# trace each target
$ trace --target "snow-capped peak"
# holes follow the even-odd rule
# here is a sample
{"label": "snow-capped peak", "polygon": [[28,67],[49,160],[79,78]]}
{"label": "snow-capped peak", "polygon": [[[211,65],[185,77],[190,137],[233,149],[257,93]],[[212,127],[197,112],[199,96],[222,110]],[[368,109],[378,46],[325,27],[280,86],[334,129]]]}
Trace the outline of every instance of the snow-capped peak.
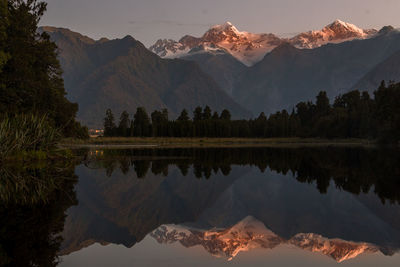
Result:
{"label": "snow-capped peak", "polygon": [[325,27],[326,30],[327,28],[333,30],[340,28],[345,29],[348,31],[356,33],[360,33],[358,34],[363,35],[365,34],[363,29],[360,28],[355,25],[350,23],[344,22],[338,19],[337,18],[334,22]]}
{"label": "snow-capped peak", "polygon": [[256,34],[240,31],[230,22],[226,22],[223,24],[212,26],[209,30],[205,32],[203,36],[199,38],[187,35],[177,42],[173,43],[165,41],[164,50],[159,42],[149,48],[152,51],[162,57],[180,57],[188,55],[194,51],[197,53],[208,53],[216,51],[228,53],[246,65],[250,66],[261,60],[265,55],[281,43],[281,39],[272,34]]}
{"label": "snow-capped peak", "polygon": [[338,19],[332,23],[326,26],[321,30],[311,31],[302,33],[294,37],[289,40],[292,44],[298,48],[303,49],[310,49],[318,47],[330,43],[339,43],[356,39],[365,39],[374,35],[378,32],[374,29],[368,30],[364,30],[358,27],[353,24],[342,21]]}
{"label": "snow-capped peak", "polygon": [[171,40],[160,40],[148,49],[162,57],[170,58],[179,57],[183,57],[194,51],[197,53],[208,53],[216,51],[228,53],[249,67],[261,60],[264,56],[275,48],[283,43],[288,43],[300,49],[312,49],[330,43],[337,43],[359,39],[365,39],[375,35],[377,31],[373,29],[369,30],[364,30],[352,24],[337,19],[332,23],[319,30],[310,31],[302,33],[292,38],[280,38],[273,34],[257,34],[244,31],[240,31],[230,22],[213,26],[200,37],[195,37],[187,35],[182,38],[178,42]]}
{"label": "snow-capped peak", "polygon": [[214,30],[224,32],[229,32],[229,31],[233,32],[237,34],[238,34],[242,33],[238,31],[238,29],[230,22],[228,21],[221,25],[215,25],[210,28],[210,30]]}

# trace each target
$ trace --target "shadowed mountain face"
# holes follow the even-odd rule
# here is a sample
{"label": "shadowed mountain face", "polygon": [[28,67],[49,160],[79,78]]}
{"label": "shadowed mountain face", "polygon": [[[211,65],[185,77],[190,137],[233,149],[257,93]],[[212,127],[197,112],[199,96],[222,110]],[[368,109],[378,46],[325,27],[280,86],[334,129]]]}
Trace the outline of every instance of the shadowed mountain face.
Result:
{"label": "shadowed mountain face", "polygon": [[70,99],[79,104],[78,118],[90,127],[98,127],[102,125],[102,119],[108,107],[118,114],[124,110],[133,115],[137,107],[143,106],[150,112],[156,109],[168,108],[173,118],[185,108],[191,111],[197,106],[209,105],[213,110],[221,111],[225,108],[231,110],[236,117],[247,117],[251,114],[240,106],[227,94],[223,91],[213,79],[202,71],[195,62],[180,60],[172,60],[162,59],[148,50],[139,42],[129,36],[122,39],[111,40],[103,39],[96,41],[65,29],[44,27],[40,30],[47,31],[60,49],[60,59],[64,72],[65,86]]}
{"label": "shadowed mountain face", "polygon": [[222,88],[230,95],[232,95],[233,89],[240,74],[246,70],[246,66],[229,54],[224,52],[218,52],[216,53],[196,53],[181,57],[181,59],[195,61],[205,73],[209,74],[218,84]]}
{"label": "shadowed mountain face", "polygon": [[305,234],[301,233],[294,236],[288,240],[280,237],[265,227],[263,223],[251,216],[248,216],[230,228],[217,230],[213,229],[209,230],[193,229],[189,227],[174,225],[163,225],[149,234],[161,244],[171,244],[178,242],[188,248],[200,245],[208,252],[217,257],[224,257],[231,260],[240,253],[254,249],[273,249],[278,246],[284,244],[289,244],[302,249],[313,252],[321,253],[332,258],[338,262],[342,262],[356,257],[365,253],[375,253],[379,251],[378,247],[372,244],[354,242],[337,239],[328,239],[316,234]]}
{"label": "shadowed mountain face", "polygon": [[[284,108],[290,110],[297,102],[313,100],[320,90],[326,91],[330,99],[351,89],[355,84],[378,65],[398,51],[400,46],[400,33],[396,31],[381,32],[374,38],[363,40],[358,40],[337,44],[330,44],[314,49],[298,49],[288,43],[281,45],[265,56],[263,60],[246,70],[240,78],[233,91],[233,96],[240,104],[251,109],[253,113],[265,112],[270,113]],[[378,75],[377,80],[381,80],[387,77]],[[369,87],[370,92],[377,89]],[[356,88],[363,91],[363,88]]]}
{"label": "shadowed mountain face", "polygon": [[80,179],[77,188],[78,206],[69,209],[63,235],[64,241],[60,253],[66,255],[96,243],[106,244],[111,243],[132,247],[149,233],[162,243],[179,242],[188,248],[199,244],[212,254],[232,258],[240,252],[256,248],[271,248],[286,244],[327,255],[340,262],[361,254],[380,251],[386,255],[393,255],[400,247],[399,169],[397,165],[398,155],[397,151],[354,148],[322,148],[259,148],[147,149],[90,151],[83,164],[75,170]]}
{"label": "shadowed mountain face", "polygon": [[359,81],[353,86],[353,89],[364,90],[371,92],[379,87],[382,80],[389,82],[391,81],[398,82],[400,81],[400,50],[386,59],[381,63],[376,66],[370,71]]}

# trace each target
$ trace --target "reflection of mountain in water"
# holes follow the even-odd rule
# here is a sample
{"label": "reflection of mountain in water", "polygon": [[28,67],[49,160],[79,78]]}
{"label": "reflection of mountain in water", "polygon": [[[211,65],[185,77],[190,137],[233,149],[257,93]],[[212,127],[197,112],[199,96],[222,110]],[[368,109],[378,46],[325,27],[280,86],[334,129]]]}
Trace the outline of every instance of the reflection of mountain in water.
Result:
{"label": "reflection of mountain in water", "polygon": [[62,247],[61,254],[67,254],[92,244],[96,242],[122,244],[129,247],[140,241],[150,232],[162,224],[177,223],[196,220],[205,209],[212,205],[227,188],[239,177],[248,172],[250,168],[236,169],[235,173],[227,177],[218,172],[211,180],[196,179],[192,172],[183,176],[177,168],[170,168],[168,178],[158,175],[148,174],[145,179],[138,178],[134,171],[125,176],[121,171],[115,170],[109,178],[104,170],[96,169],[94,170],[81,166],[77,168],[77,173],[80,177],[77,192],[79,200],[79,205],[69,210],[64,232],[65,240]]}
{"label": "reflection of mountain in water", "polygon": [[[399,166],[394,163],[400,158],[395,152],[355,148],[220,148],[216,149],[161,149],[106,151],[100,156],[91,156],[75,171],[80,178],[77,190],[79,205],[69,210],[64,232],[65,239],[60,253],[67,254],[95,243],[112,243],[132,247],[149,233],[163,225],[170,224],[190,226],[190,229],[228,229],[251,213],[263,226],[271,230],[268,235],[279,244],[295,240],[299,233],[312,233],[307,244],[310,250],[318,248],[336,259],[344,258],[342,253],[333,248],[332,242],[337,245],[340,240],[351,240],[355,243],[343,241],[341,247],[344,251],[351,250],[357,255],[360,244],[371,243],[386,255],[393,255],[400,246],[400,207],[396,202],[399,198]],[[208,237],[218,240],[222,233],[218,230]],[[224,255],[229,257],[238,249],[233,246]],[[387,198],[395,203],[382,203]],[[252,242],[247,248],[261,244]],[[214,243],[208,243],[211,252]],[[349,251],[346,257],[353,257]]]}
{"label": "reflection of mountain in water", "polygon": [[371,244],[346,241],[338,239],[328,239],[316,234],[308,233],[307,234],[301,233],[294,236],[288,240],[280,237],[265,227],[263,223],[252,217],[248,216],[238,223],[231,227],[226,229],[219,229],[203,230],[177,225],[163,225],[149,234],[160,243],[167,244],[178,242],[184,246],[189,248],[197,245],[201,245],[211,254],[218,257],[226,257],[230,260],[239,254],[237,253],[259,248],[266,249],[272,249],[282,244],[290,244],[307,251],[318,252],[331,257],[339,262],[351,259],[365,253],[374,253],[379,251],[378,247]]}

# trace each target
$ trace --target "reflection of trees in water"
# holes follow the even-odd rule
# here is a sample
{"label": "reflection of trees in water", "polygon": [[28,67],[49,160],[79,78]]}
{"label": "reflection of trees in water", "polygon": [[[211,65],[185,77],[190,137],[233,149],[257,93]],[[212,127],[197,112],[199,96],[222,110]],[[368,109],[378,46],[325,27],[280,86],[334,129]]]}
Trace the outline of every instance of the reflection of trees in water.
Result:
{"label": "reflection of trees in water", "polygon": [[105,150],[100,156],[87,161],[86,166],[106,169],[109,177],[117,167],[125,174],[133,170],[139,178],[144,178],[149,170],[154,174],[168,176],[168,166],[176,165],[185,177],[191,169],[195,177],[209,179],[216,173],[220,172],[226,176],[230,174],[232,165],[245,165],[256,166],[263,173],[267,168],[284,175],[291,174],[299,181],[305,183],[315,183],[320,193],[326,193],[332,180],[338,188],[355,194],[366,193],[373,190],[383,201],[400,202],[400,158],[399,151],[394,149],[349,148],[337,147],[291,148],[259,148],[185,148],[161,149],[109,150]]}
{"label": "reflection of trees in water", "polygon": [[74,174],[74,164],[50,163],[44,166],[28,167],[24,166],[8,167],[3,166],[0,170],[1,191],[0,196],[0,266],[56,266],[58,262],[57,256],[62,240],[61,234],[63,230],[66,210],[71,206],[77,204],[74,188],[77,178]]}

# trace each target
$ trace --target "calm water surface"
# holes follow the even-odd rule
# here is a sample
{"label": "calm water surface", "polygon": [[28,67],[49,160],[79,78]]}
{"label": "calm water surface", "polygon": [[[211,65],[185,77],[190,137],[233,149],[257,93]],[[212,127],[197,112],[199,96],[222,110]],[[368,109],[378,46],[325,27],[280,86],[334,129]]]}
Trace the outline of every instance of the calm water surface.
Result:
{"label": "calm water surface", "polygon": [[80,152],[83,156],[81,161],[30,167],[1,168],[0,175],[2,182],[1,195],[0,265],[21,266],[267,266],[400,266],[400,155],[398,150],[383,149],[318,147],[320,148],[243,148],[149,149],[90,150]]}

